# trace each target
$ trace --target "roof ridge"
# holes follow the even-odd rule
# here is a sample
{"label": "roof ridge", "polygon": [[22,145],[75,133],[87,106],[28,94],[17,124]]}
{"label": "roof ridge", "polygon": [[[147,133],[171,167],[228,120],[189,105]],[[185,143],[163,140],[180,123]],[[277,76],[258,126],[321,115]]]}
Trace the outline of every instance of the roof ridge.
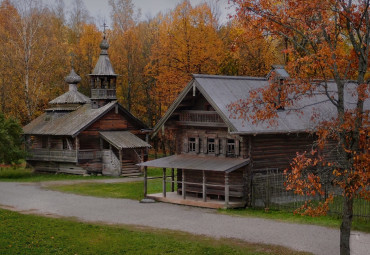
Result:
{"label": "roof ridge", "polygon": [[244,76],[236,76],[218,75],[200,74],[192,74],[192,75],[195,79],[198,78],[202,78],[219,79],[225,79],[242,80],[268,80],[264,77],[260,77]]}

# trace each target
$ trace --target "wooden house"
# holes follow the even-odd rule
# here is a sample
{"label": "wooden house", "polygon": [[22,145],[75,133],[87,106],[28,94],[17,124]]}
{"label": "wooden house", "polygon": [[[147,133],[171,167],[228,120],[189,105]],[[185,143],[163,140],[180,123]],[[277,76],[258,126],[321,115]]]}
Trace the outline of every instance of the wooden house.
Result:
{"label": "wooden house", "polygon": [[60,172],[78,174],[92,173],[115,176],[124,175],[136,175],[140,173],[140,169],[136,164],[146,161],[147,149],[151,146],[145,140],[147,135],[145,131],[146,126],[116,101],[116,84],[117,76],[114,72],[107,51],[109,46],[105,37],[100,45],[101,51],[99,58],[93,71],[90,75],[91,93],[91,99],[77,91],[77,85],[82,79],[72,70],[65,80],[69,85],[69,91],[49,102],[49,108],[41,115],[23,128],[25,137],[28,154],[27,163],[37,171]]}
{"label": "wooden house", "polygon": [[[222,207],[239,207],[247,205],[250,195],[250,176],[254,173],[270,171],[282,171],[288,167],[292,158],[296,156],[297,152],[309,151],[312,146],[314,139],[310,132],[320,119],[329,119],[335,115],[336,110],[324,93],[309,97],[302,97],[294,106],[301,109],[299,113],[290,108],[278,110],[277,126],[271,126],[265,122],[255,124],[251,121],[231,117],[227,105],[249,96],[250,91],[267,86],[269,81],[269,76],[273,74],[278,80],[289,79],[289,75],[282,66],[274,66],[268,77],[263,78],[208,75],[193,75],[193,78],[169,108],[166,113],[153,130],[153,135],[170,130],[176,135],[176,155],[142,163],[141,166],[159,167],[164,169],[163,182],[170,182],[177,183],[177,191],[172,184],[172,191],[167,193],[164,187],[163,193],[147,195],[145,190],[145,195],[160,201],[217,208]],[[166,176],[166,168],[177,169],[177,182],[173,176],[169,176],[171,180]],[[315,112],[316,120],[311,118]]]}

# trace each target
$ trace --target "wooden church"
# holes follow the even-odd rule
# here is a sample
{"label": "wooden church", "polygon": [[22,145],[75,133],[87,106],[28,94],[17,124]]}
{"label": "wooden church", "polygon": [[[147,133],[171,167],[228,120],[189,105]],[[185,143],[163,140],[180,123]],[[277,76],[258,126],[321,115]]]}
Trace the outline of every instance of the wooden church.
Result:
{"label": "wooden church", "polygon": [[91,99],[77,91],[77,84],[81,81],[81,77],[76,74],[73,68],[65,80],[69,85],[69,91],[49,102],[49,108],[41,115],[23,128],[26,141],[26,149],[28,153],[27,163],[37,171],[50,172],[59,172],[75,174],[100,174],[112,176],[127,176],[141,174],[141,169],[136,164],[146,161],[149,145],[145,140],[147,136],[147,127],[116,101],[116,90],[117,74],[115,74],[108,55],[109,44],[104,36],[100,45],[101,51],[99,58],[93,71],[89,76],[91,89]]}

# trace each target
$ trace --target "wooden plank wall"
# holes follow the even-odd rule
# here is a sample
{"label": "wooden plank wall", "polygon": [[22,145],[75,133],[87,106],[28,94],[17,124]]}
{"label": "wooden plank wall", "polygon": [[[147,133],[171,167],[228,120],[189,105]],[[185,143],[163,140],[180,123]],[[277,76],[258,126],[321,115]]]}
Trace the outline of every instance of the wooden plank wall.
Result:
{"label": "wooden plank wall", "polygon": [[79,135],[80,143],[80,149],[100,149],[99,131],[105,131],[126,130],[136,130],[133,124],[127,121],[127,119],[120,113],[115,113],[115,109],[112,109],[100,119],[91,125]]}
{"label": "wooden plank wall", "polygon": [[268,168],[278,168],[279,170],[283,170],[289,167],[291,160],[295,157],[297,152],[303,153],[302,152],[311,150],[314,138],[312,136],[305,134],[298,135],[296,134],[280,134],[276,135],[264,135],[250,136],[245,138],[246,147],[250,138],[251,140],[251,149],[250,153],[254,172],[256,170]]}

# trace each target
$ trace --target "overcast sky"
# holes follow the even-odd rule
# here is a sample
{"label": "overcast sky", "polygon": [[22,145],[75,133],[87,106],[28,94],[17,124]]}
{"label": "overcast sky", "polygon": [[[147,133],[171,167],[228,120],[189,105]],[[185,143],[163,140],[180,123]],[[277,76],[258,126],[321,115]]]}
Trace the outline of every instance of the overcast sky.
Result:
{"label": "overcast sky", "polygon": [[[132,1],[136,8],[140,8],[141,10],[143,20],[147,17],[154,17],[157,13],[161,12],[165,12],[169,10],[174,9],[176,5],[183,0],[132,0]],[[107,0],[83,0],[91,16],[95,18],[97,23],[102,23],[105,18],[106,23],[110,24],[110,12],[111,10]],[[218,2],[220,9],[221,14],[220,21],[224,23],[227,21],[228,14],[233,12],[228,7],[228,0],[206,0],[211,1]],[[204,2],[204,0],[189,0],[193,6],[198,4]],[[73,0],[65,0],[66,7],[68,8]]]}

